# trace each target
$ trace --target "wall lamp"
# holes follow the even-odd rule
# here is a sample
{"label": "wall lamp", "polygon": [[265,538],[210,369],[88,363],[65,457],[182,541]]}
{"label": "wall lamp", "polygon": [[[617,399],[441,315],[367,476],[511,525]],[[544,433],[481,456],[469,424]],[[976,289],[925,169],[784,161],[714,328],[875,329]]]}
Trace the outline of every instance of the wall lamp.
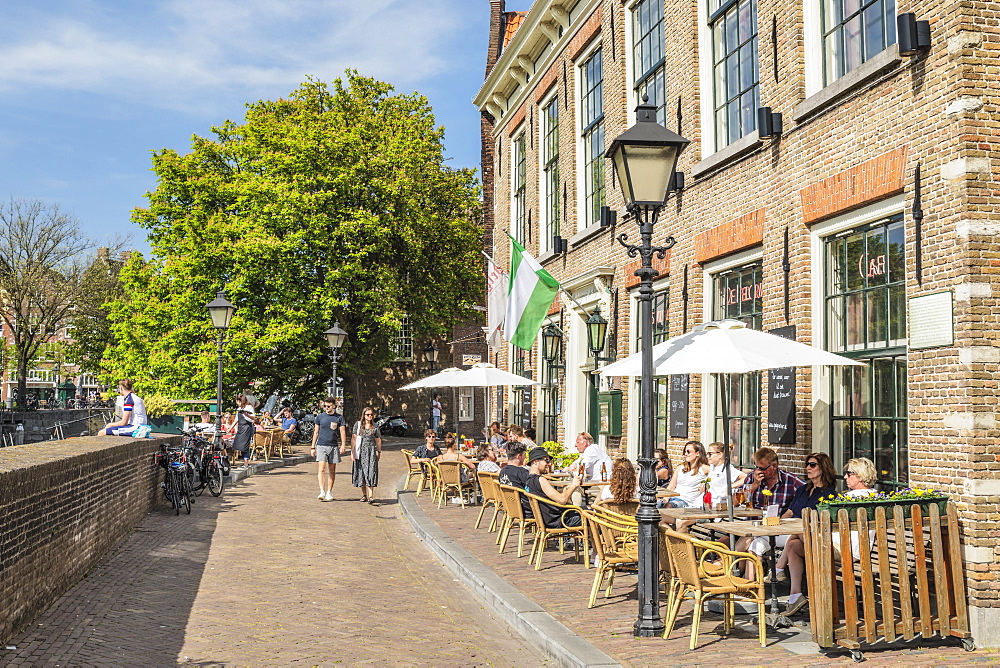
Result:
{"label": "wall lamp", "polygon": [[771,107],[759,107],[757,110],[758,132],[759,140],[771,139],[781,135],[783,130],[782,114],[778,113],[772,111]]}
{"label": "wall lamp", "polygon": [[612,227],[616,225],[617,221],[617,211],[608,206],[602,206],[600,209],[600,227],[603,228]]}
{"label": "wall lamp", "polygon": [[557,234],[552,236],[552,252],[556,254],[568,253],[568,240]]}
{"label": "wall lamp", "polygon": [[928,50],[931,45],[931,38],[929,21],[917,21],[915,13],[905,13],[897,15],[897,38],[899,54],[908,57],[917,55],[922,51]]}

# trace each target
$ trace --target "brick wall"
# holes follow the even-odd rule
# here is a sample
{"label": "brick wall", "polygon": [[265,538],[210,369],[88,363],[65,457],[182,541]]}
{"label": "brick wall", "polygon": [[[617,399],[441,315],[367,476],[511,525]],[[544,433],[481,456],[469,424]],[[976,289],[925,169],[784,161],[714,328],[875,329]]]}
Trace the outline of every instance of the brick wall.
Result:
{"label": "brick wall", "polygon": [[151,457],[162,442],[179,441],[180,436],[143,439],[92,437],[0,448],[0,643],[12,637],[80,579],[162,500],[157,469],[152,466]]}

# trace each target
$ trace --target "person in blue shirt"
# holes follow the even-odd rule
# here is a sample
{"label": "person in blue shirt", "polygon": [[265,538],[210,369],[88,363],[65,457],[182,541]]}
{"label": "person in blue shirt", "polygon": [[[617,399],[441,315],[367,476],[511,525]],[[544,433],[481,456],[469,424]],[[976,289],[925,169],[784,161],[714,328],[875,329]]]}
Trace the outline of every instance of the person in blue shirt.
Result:
{"label": "person in blue shirt", "polygon": [[293,416],[291,407],[284,407],[280,415],[281,421],[281,427],[284,432],[284,438],[286,442],[291,442],[294,438],[297,428],[297,420]]}
{"label": "person in blue shirt", "polygon": [[319,464],[317,473],[320,489],[320,493],[318,497],[320,501],[334,501],[332,491],[335,480],[336,467],[345,451],[347,442],[346,437],[346,423],[340,415],[335,413],[336,401],[335,397],[328,397],[320,403],[324,412],[317,416],[314,422],[313,436],[311,453]]}

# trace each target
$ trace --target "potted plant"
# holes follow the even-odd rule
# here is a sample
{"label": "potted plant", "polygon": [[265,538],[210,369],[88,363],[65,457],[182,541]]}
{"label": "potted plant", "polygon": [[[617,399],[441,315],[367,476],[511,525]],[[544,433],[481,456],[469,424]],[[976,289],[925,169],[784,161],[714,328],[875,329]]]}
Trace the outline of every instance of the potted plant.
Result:
{"label": "potted plant", "polygon": [[541,444],[552,459],[553,466],[553,470],[560,470],[565,468],[573,463],[580,457],[579,453],[574,451],[566,452],[564,446],[554,441],[546,441]]}
{"label": "potted plant", "polygon": [[149,424],[154,427],[153,431],[160,433],[180,433],[183,426],[183,416],[175,416],[175,402],[166,396],[158,394],[152,394],[144,399]]}
{"label": "potted plant", "polygon": [[949,497],[945,494],[936,490],[921,488],[906,488],[890,492],[877,492],[873,490],[869,494],[857,496],[831,495],[817,505],[817,511],[821,513],[828,512],[832,521],[836,522],[838,511],[842,508],[847,510],[853,522],[858,511],[850,512],[854,509],[866,509],[868,520],[875,520],[875,507],[885,507],[887,518],[892,516],[894,506],[902,506],[904,517],[910,518],[912,505],[923,506],[922,512],[926,515],[928,506],[936,503],[942,516],[947,512],[947,504]]}

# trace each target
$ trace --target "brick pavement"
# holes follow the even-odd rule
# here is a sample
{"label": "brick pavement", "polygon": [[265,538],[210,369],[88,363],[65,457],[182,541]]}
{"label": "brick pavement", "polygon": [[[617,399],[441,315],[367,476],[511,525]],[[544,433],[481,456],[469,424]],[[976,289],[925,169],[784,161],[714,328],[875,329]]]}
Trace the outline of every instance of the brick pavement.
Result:
{"label": "brick pavement", "polygon": [[[570,629],[625,665],[817,666],[822,665],[853,665],[852,659],[846,654],[828,656],[816,653],[798,654],[809,650],[805,643],[798,643],[803,637],[803,630],[768,631],[768,648],[759,646],[756,626],[744,623],[727,638],[721,636],[722,616],[706,612],[700,625],[698,647],[694,652],[689,650],[692,603],[683,606],[671,639],[632,637],[632,625],[637,615],[636,580],[635,575],[617,575],[612,596],[605,600],[602,592],[593,610],[586,607],[595,571],[576,563],[570,551],[561,556],[553,546],[546,550],[540,571],[536,571],[526,562],[531,538],[526,540],[525,556],[518,560],[516,549],[516,534],[511,537],[505,554],[498,554],[494,533],[485,531],[492,510],[487,510],[481,530],[472,528],[479,509],[451,505],[438,509],[425,492],[416,500],[430,518],[452,538]],[[952,666],[1000,662],[1000,653],[980,650],[970,653],[958,646],[938,645],[905,649],[865,652],[866,662],[872,665]]]}
{"label": "brick pavement", "polygon": [[398,515],[393,489],[405,466],[398,452],[386,451],[382,465],[382,503],[374,507],[357,502],[359,495],[350,485],[349,464],[339,467],[333,503],[318,502],[313,463],[257,474],[216,498],[200,496],[190,516],[175,517],[165,505],[149,515],[93,572],[11,642],[17,651],[0,651],[0,665],[324,665],[328,664],[455,665],[542,665],[544,660],[484,609],[478,600],[439,563]]}

